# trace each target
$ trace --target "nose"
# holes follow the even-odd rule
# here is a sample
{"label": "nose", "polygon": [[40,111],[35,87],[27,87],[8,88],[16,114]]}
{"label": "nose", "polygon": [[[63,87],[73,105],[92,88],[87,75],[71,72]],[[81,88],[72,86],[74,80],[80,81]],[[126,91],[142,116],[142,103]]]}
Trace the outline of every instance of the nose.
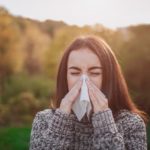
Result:
{"label": "nose", "polygon": [[90,78],[88,76],[87,74],[86,74],[82,74],[80,78],[85,80]]}

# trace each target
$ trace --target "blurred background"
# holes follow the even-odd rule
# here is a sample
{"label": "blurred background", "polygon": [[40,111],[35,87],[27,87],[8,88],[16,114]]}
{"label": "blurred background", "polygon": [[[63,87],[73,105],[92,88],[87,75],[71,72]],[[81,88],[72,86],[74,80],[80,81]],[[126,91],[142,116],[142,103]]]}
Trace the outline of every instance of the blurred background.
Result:
{"label": "blurred background", "polygon": [[[79,0],[74,1],[72,0],[43,0],[24,0],[20,1],[14,0],[0,0],[0,150],[25,150],[29,149],[29,144],[32,121],[37,111],[45,109],[49,107],[51,101],[54,97],[57,69],[60,58],[65,48],[76,36],[80,35],[95,34],[105,39],[115,53],[123,71],[131,95],[134,101],[140,109],[145,111],[150,116],[150,15],[150,8],[149,10],[150,2],[147,0],[125,0],[100,0]],[[148,144],[150,150],[150,123],[147,127]]]}

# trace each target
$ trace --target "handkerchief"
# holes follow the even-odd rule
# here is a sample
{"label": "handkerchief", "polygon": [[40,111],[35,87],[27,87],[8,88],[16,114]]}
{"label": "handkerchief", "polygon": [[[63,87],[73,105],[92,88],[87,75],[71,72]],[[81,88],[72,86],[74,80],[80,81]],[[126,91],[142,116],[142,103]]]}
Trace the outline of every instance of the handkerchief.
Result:
{"label": "handkerchief", "polygon": [[81,118],[82,119],[85,114],[86,114],[89,120],[90,120],[90,113],[92,109],[91,103],[89,95],[87,86],[86,81],[87,78],[88,80],[88,76],[86,75],[82,75],[81,78],[83,82],[82,83],[80,95],[79,95],[73,104],[72,109],[80,122]]}

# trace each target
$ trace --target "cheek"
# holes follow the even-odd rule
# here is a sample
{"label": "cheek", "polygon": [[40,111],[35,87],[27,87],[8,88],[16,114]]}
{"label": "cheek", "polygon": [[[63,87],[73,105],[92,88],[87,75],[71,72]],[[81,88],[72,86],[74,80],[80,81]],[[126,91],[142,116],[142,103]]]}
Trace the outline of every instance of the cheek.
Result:
{"label": "cheek", "polygon": [[69,90],[73,87],[80,77],[76,76],[68,75],[67,76],[68,90]]}
{"label": "cheek", "polygon": [[101,89],[102,85],[102,76],[98,77],[95,77],[91,78],[93,77],[90,78],[93,83],[100,89]]}

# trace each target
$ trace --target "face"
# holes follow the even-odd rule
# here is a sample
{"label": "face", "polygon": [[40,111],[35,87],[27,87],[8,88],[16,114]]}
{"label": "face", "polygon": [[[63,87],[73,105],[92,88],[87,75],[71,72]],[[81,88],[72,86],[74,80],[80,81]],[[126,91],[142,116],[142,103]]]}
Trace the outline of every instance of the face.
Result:
{"label": "face", "polygon": [[87,75],[90,80],[100,89],[101,89],[102,81],[102,68],[101,64],[97,55],[93,53],[90,49],[86,48],[80,48],[82,49],[72,51],[69,56],[68,60],[67,69],[67,75],[68,89],[70,90],[83,74]]}

